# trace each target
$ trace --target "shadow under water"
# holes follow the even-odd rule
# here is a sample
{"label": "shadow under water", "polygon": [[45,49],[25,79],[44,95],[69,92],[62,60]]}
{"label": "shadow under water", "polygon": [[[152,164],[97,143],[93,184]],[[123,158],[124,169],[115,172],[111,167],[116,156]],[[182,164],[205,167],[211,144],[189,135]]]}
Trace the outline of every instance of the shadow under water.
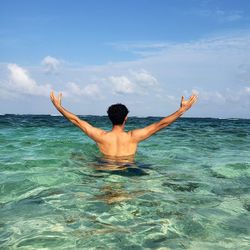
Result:
{"label": "shadow under water", "polygon": [[150,169],[151,164],[146,164],[140,163],[135,161],[134,156],[134,155],[123,157],[113,157],[104,155],[100,157],[96,157],[94,162],[92,163],[92,167],[97,171],[102,171],[109,172],[113,174],[116,174],[124,176],[137,176],[148,175],[148,173],[143,169]]}
{"label": "shadow under water", "polygon": [[116,183],[116,185],[110,185],[112,184],[105,185],[100,188],[100,194],[96,195],[95,194],[94,200],[99,200],[104,202],[108,204],[119,203],[124,201],[131,200],[141,195],[143,195],[145,194],[145,190],[127,191],[126,190],[124,186],[120,183]]}

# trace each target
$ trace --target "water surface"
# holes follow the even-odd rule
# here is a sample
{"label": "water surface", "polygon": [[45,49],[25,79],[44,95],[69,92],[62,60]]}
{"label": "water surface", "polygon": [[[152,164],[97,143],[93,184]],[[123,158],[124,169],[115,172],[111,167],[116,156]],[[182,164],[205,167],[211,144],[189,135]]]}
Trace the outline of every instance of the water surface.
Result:
{"label": "water surface", "polygon": [[[62,117],[24,115],[6,115],[0,117],[0,249],[7,249],[178,249],[249,249],[250,237],[250,120],[224,119],[199,119],[183,118],[139,145],[138,151],[133,164],[115,169],[108,168],[93,142]],[[158,117],[140,118],[129,118],[127,129],[131,129],[144,126],[158,120]],[[96,126],[106,129],[111,129],[107,117],[88,116],[83,118]]]}

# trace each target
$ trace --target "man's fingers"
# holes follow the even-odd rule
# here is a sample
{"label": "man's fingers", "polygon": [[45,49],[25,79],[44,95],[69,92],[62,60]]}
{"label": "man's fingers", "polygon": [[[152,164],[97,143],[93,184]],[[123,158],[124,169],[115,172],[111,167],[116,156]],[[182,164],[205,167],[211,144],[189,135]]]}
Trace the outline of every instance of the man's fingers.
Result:
{"label": "man's fingers", "polygon": [[190,104],[193,105],[197,100],[197,96],[195,95],[193,95],[191,101],[190,99]]}
{"label": "man's fingers", "polygon": [[192,100],[196,98],[196,95],[192,95],[190,98],[190,100]]}
{"label": "man's fingers", "polygon": [[198,96],[196,95],[194,95],[194,102],[196,102],[198,98]]}
{"label": "man's fingers", "polygon": [[57,98],[55,95],[53,89],[50,93],[51,100],[55,105],[56,101],[58,101],[59,100],[60,102],[60,98]]}
{"label": "man's fingers", "polygon": [[194,104],[196,100],[195,96],[193,99],[192,97],[191,103]]}
{"label": "man's fingers", "polygon": [[51,91],[51,95],[54,99],[55,98],[54,91]]}
{"label": "man's fingers", "polygon": [[62,93],[60,91],[59,96],[58,100],[59,98],[59,103],[61,106]]}
{"label": "man's fingers", "polygon": [[198,99],[198,96],[196,94],[195,97],[195,103]]}
{"label": "man's fingers", "polygon": [[190,98],[190,100],[197,99],[197,95],[192,95]]}
{"label": "man's fingers", "polygon": [[194,98],[195,97],[191,96],[188,101],[189,104],[192,104],[194,99]]}
{"label": "man's fingers", "polygon": [[54,95],[52,90],[50,93],[50,96],[51,100],[54,100]]}

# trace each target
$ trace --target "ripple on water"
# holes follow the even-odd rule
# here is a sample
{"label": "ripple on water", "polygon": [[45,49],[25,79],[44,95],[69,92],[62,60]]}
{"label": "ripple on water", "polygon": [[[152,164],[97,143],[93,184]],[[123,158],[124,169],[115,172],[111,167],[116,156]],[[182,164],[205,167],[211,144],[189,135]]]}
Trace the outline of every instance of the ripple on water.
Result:
{"label": "ripple on water", "polygon": [[[0,192],[0,249],[104,249],[167,249],[249,249],[249,209],[250,199],[249,181],[250,157],[249,148],[250,122],[246,120],[182,119],[141,144],[134,165],[123,169],[108,169],[102,164],[96,146],[78,130],[61,117],[0,116]],[[154,122],[159,118],[130,118],[130,129]],[[85,117],[90,123],[108,129],[109,125],[104,117]]]}

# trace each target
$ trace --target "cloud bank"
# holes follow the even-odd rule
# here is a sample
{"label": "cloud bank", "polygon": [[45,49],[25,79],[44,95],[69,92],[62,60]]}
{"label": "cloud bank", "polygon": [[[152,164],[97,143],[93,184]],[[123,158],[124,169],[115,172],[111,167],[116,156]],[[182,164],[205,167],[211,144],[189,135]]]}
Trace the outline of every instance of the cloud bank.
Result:
{"label": "cloud bank", "polygon": [[[119,44],[111,44],[117,49],[125,50],[129,53],[134,53],[140,56],[136,60],[113,63],[109,63],[102,65],[91,65],[83,67],[76,67],[70,64],[60,64],[59,60],[48,57],[43,58],[43,66],[35,70],[31,67],[25,68],[15,64],[1,64],[0,68],[1,80],[1,97],[9,93],[9,99],[13,98],[10,93],[14,92],[20,96],[24,95],[37,96],[47,96],[51,88],[64,93],[65,99],[77,113],[90,114],[94,113],[102,114],[105,107],[115,102],[125,102],[134,115],[166,115],[174,111],[178,108],[181,95],[189,96],[193,92],[199,93],[199,101],[190,113],[191,116],[212,117],[250,117],[249,111],[250,107],[250,33],[240,33],[206,38],[186,43],[150,42]],[[44,70],[45,65],[50,73],[57,71],[57,74],[47,74]],[[71,104],[72,99],[77,102]]]}

